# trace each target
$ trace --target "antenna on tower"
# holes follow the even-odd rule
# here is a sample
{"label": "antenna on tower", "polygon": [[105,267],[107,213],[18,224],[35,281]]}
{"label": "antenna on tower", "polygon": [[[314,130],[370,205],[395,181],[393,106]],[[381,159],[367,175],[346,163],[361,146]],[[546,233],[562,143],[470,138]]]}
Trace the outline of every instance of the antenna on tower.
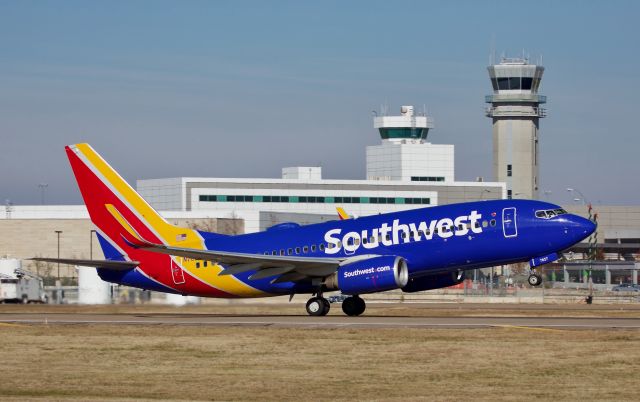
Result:
{"label": "antenna on tower", "polygon": [[492,35],[490,47],[489,64],[490,65],[494,65],[495,63],[496,43],[496,36],[494,32]]}

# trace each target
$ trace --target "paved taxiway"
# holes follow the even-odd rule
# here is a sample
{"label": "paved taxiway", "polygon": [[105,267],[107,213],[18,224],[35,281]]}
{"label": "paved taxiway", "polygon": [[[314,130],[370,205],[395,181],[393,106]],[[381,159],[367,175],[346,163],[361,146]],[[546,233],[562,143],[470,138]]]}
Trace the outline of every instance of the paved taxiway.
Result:
{"label": "paved taxiway", "polygon": [[392,316],[366,316],[357,317],[335,316],[317,317],[286,315],[258,315],[248,316],[244,315],[200,314],[170,314],[162,313],[138,314],[49,313],[0,313],[0,323],[11,324],[33,324],[62,325],[85,324],[136,325],[181,325],[281,327],[316,328],[472,328],[507,327],[561,329],[640,329],[640,318],[611,318],[573,317],[414,317]]}

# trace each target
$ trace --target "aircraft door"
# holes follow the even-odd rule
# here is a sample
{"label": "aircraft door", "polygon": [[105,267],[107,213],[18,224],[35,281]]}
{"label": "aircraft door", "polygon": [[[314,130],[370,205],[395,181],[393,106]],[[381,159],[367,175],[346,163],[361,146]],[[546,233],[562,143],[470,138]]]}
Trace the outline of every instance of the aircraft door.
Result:
{"label": "aircraft door", "polygon": [[502,218],[503,232],[505,237],[516,237],[517,235],[516,212],[516,208],[512,207],[503,209],[502,214]]}
{"label": "aircraft door", "polygon": [[175,262],[172,257],[171,262],[171,273],[174,284],[181,284],[185,283],[184,273],[182,267]]}

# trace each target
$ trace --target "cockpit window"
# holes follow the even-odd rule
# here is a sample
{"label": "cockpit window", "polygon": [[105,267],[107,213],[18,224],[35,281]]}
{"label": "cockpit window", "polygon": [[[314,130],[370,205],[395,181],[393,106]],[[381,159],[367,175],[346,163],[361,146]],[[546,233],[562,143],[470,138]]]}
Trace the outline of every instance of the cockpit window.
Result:
{"label": "cockpit window", "polygon": [[569,213],[565,210],[560,208],[560,209],[539,210],[535,212],[535,216],[538,218],[545,219],[550,219],[556,216],[565,214]]}

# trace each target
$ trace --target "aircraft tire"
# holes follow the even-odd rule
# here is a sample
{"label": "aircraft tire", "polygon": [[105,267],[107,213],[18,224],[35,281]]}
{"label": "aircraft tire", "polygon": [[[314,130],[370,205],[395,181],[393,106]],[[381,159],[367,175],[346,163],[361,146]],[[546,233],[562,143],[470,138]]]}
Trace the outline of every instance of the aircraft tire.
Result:
{"label": "aircraft tire", "polygon": [[323,316],[328,314],[329,311],[331,306],[329,301],[325,298],[321,298],[322,302],[323,302],[324,310]]}
{"label": "aircraft tire", "polygon": [[531,274],[528,278],[528,283],[532,286],[536,287],[541,285],[542,283],[542,277],[538,274]]}
{"label": "aircraft tire", "polygon": [[355,296],[356,303],[357,309],[357,314],[358,316],[362,314],[363,314],[366,309],[366,304],[364,300],[358,296]]}
{"label": "aircraft tire", "polygon": [[312,297],[307,301],[306,306],[306,310],[309,315],[314,316],[322,316],[326,315],[329,311],[330,305],[326,299],[319,297]]}
{"label": "aircraft tire", "polygon": [[342,304],[342,309],[345,314],[349,316],[359,316],[365,311],[366,307],[364,300],[357,296],[351,296],[344,300]]}
{"label": "aircraft tire", "polygon": [[352,296],[347,298],[342,302],[342,309],[344,313],[348,316],[357,316],[357,307],[355,299],[356,298]]}

